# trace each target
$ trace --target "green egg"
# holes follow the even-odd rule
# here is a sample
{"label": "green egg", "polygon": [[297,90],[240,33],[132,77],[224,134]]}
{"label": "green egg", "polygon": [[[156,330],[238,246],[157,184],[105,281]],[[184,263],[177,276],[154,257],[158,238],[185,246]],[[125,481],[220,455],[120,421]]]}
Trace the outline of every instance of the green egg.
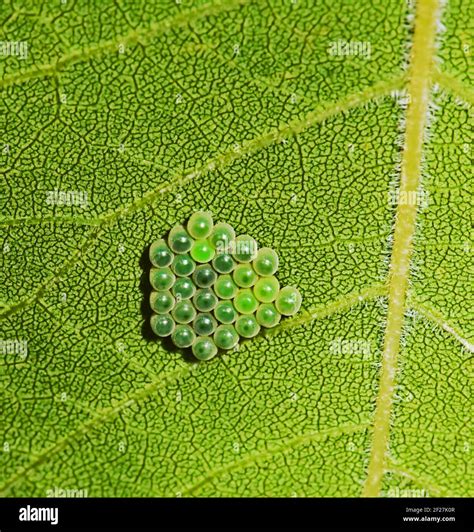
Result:
{"label": "green egg", "polygon": [[197,265],[192,277],[194,282],[198,287],[203,288],[208,288],[213,285],[217,278],[217,274],[213,268],[209,265],[205,264]]}
{"label": "green egg", "polygon": [[272,249],[268,247],[265,247],[258,250],[257,256],[253,260],[253,267],[257,274],[261,276],[270,276],[274,275],[277,270],[279,265],[279,261],[277,253]]}
{"label": "green egg", "polygon": [[196,317],[193,322],[193,328],[196,334],[200,336],[208,336],[212,334],[217,327],[217,323],[214,317],[209,313],[199,313]]}
{"label": "green egg", "polygon": [[296,314],[299,310],[301,306],[302,301],[302,297],[298,289],[292,286],[287,286],[282,288],[277,297],[275,303],[276,308],[282,315],[286,316],[290,316]]}
{"label": "green egg", "polygon": [[190,278],[186,277],[181,277],[176,280],[172,288],[172,292],[175,297],[177,301],[179,301],[193,297],[196,291],[196,287]]}
{"label": "green egg", "polygon": [[168,266],[163,268],[151,268],[149,276],[151,286],[156,290],[168,290],[172,287],[175,282],[176,278],[172,271]]}
{"label": "green egg", "polygon": [[171,266],[171,268],[177,276],[182,277],[188,276],[192,274],[196,266],[195,262],[191,258],[188,254],[183,254],[179,255],[176,255]]}
{"label": "green egg", "polygon": [[212,233],[213,227],[213,221],[212,216],[210,212],[198,211],[193,214],[190,218],[188,222],[187,227],[189,233],[193,238],[201,240],[206,238]]}
{"label": "green egg", "polygon": [[242,314],[250,314],[254,313],[257,309],[259,303],[250,289],[240,289],[237,293],[234,299],[234,305],[237,311]]}
{"label": "green egg", "polygon": [[256,319],[254,315],[240,315],[235,324],[235,328],[237,332],[241,337],[246,338],[251,338],[257,335],[260,331],[260,326]]}
{"label": "green egg", "polygon": [[225,274],[232,272],[235,266],[235,263],[231,256],[232,255],[222,253],[215,256],[213,260],[212,259],[212,264],[214,268],[218,273]]}
{"label": "green egg", "polygon": [[230,299],[234,297],[238,289],[231,276],[227,274],[225,275],[220,275],[214,284],[214,289],[217,296],[221,299]]}
{"label": "green egg", "polygon": [[214,310],[214,315],[219,322],[225,324],[229,324],[234,322],[237,318],[238,314],[232,302],[227,300],[228,301],[219,301],[216,306]]}
{"label": "green egg", "polygon": [[234,240],[232,248],[232,255],[234,259],[238,262],[249,262],[253,260],[257,255],[257,248],[258,250],[257,242],[253,238],[248,235],[240,235]]}
{"label": "green egg", "polygon": [[253,288],[254,295],[260,302],[265,303],[269,303],[274,301],[277,297],[279,293],[280,287],[279,281],[277,280],[275,276],[269,276],[267,277],[262,277],[258,280]]}
{"label": "green egg", "polygon": [[175,327],[175,323],[173,319],[170,314],[153,314],[150,320],[151,327],[153,331],[156,335],[160,337],[164,337],[168,336],[173,333]]}
{"label": "green egg", "polygon": [[231,349],[236,346],[239,340],[239,336],[235,329],[232,325],[221,325],[217,327],[214,333],[214,341],[217,346],[218,347],[225,350]]}
{"label": "green egg", "polygon": [[215,225],[211,235],[209,239],[211,243],[218,253],[229,253],[230,249],[230,244],[235,238],[235,232],[232,226],[226,223],[220,222]]}
{"label": "green egg", "polygon": [[193,303],[197,310],[201,312],[209,312],[214,309],[218,301],[216,295],[212,289],[198,289],[195,294],[193,298]]}
{"label": "green egg", "polygon": [[256,319],[258,324],[266,328],[271,328],[276,326],[280,322],[281,316],[274,304],[270,303],[262,303],[258,308],[256,315]]}
{"label": "green egg", "polygon": [[193,321],[196,315],[196,310],[194,306],[190,300],[184,300],[177,302],[172,311],[172,315],[174,319],[177,323],[184,324],[188,323]]}
{"label": "green egg", "polygon": [[168,243],[171,250],[178,254],[187,253],[191,248],[193,244],[193,240],[186,230],[182,225],[177,225],[171,229],[168,238]]}
{"label": "green egg", "polygon": [[169,290],[163,291],[152,291],[150,295],[150,305],[153,311],[159,314],[166,314],[170,312],[173,308],[175,304],[175,299]]}
{"label": "green egg", "polygon": [[170,265],[173,261],[174,255],[164,240],[162,239],[156,241],[150,246],[149,255],[151,263],[156,267],[166,267]]}
{"label": "green egg", "polygon": [[211,261],[215,255],[215,250],[212,246],[208,240],[196,240],[193,245],[190,252],[191,256],[196,262],[201,263],[206,263]]}
{"label": "green egg", "polygon": [[192,328],[188,325],[182,324],[177,324],[171,336],[173,343],[179,348],[186,348],[191,346],[195,340],[196,336]]}
{"label": "green egg", "polygon": [[242,288],[249,288],[253,286],[257,281],[258,277],[253,269],[251,264],[245,263],[241,263],[236,266],[233,272],[233,279],[236,285]]}
{"label": "green egg", "polygon": [[212,359],[217,353],[217,348],[212,338],[208,337],[201,337],[196,338],[192,346],[192,350],[195,357],[200,360],[206,361]]}

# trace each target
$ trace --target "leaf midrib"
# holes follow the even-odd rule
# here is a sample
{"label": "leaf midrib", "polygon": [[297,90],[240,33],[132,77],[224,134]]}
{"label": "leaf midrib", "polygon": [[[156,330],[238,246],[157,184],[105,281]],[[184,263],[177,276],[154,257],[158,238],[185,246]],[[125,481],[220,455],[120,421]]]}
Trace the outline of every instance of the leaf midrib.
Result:
{"label": "leaf midrib", "polygon": [[[413,240],[416,227],[417,204],[407,205],[400,202],[397,207],[392,252],[389,272],[387,325],[385,330],[381,374],[374,418],[371,452],[363,496],[372,497],[379,496],[386,467],[390,432],[390,422],[400,348],[400,341],[404,324]],[[402,160],[400,194],[419,190],[422,171],[422,150],[429,106],[429,99],[435,52],[435,43],[437,24],[440,8],[440,0],[419,0],[416,10],[414,34],[408,80],[409,105],[407,110],[405,136]]]}

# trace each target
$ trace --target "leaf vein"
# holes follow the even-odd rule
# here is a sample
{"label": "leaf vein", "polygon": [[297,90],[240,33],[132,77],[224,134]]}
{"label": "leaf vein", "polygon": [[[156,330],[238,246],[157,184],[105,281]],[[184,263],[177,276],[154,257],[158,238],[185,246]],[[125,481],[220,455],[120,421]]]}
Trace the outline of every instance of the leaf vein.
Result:
{"label": "leaf vein", "polygon": [[[411,256],[416,225],[417,205],[404,205],[400,203],[397,207],[392,251],[389,274],[389,287],[387,321],[384,338],[382,365],[374,419],[371,451],[363,495],[369,497],[379,496],[385,471],[385,464],[390,436],[390,423],[400,347],[400,340],[404,322]],[[405,137],[402,159],[400,193],[405,193],[418,190],[421,179],[423,141],[429,106],[430,88],[435,52],[435,41],[438,15],[440,11],[440,0],[420,0],[417,5],[415,19],[415,29],[409,71],[408,88],[409,104],[407,109]]]}
{"label": "leaf vein", "polygon": [[281,445],[270,446],[265,450],[249,453],[244,457],[229,463],[224,466],[212,469],[201,478],[191,485],[187,486],[181,490],[182,495],[192,494],[196,490],[219,476],[231,471],[242,469],[254,463],[268,459],[276,455],[286,453],[299,445],[342,435],[349,434],[367,429],[369,424],[339,426],[319,431],[305,433],[286,440]]}
{"label": "leaf vein", "polygon": [[6,76],[0,82],[0,88],[26,81],[33,78],[40,78],[54,74],[64,66],[77,63],[98,55],[115,51],[120,44],[132,44],[179,27],[184,26],[195,20],[211,15],[216,15],[227,10],[230,10],[248,2],[248,0],[216,0],[215,2],[192,8],[158,22],[153,23],[146,27],[137,27],[125,35],[110,40],[97,43],[82,49],[72,50],[64,54],[53,62],[44,64]]}
{"label": "leaf vein", "polygon": [[[126,408],[149,396],[160,389],[165,389],[169,382],[175,382],[188,375],[198,368],[200,364],[188,365],[163,376],[158,376],[143,388],[131,395],[123,398],[113,406],[90,412],[92,414],[90,419],[60,439],[53,445],[38,453],[29,464],[21,468],[0,487],[0,494],[4,494],[19,480],[66,447],[69,443],[78,439],[110,419]],[[292,322],[286,326],[280,325],[274,329],[287,329],[291,327],[296,327],[311,320],[329,316],[331,314],[346,310],[353,304],[359,304],[364,298],[375,297],[382,292],[381,288],[370,287],[363,292],[350,294],[345,298],[340,298],[324,307],[320,307],[313,311],[309,311],[305,321],[296,319],[290,320]],[[217,358],[214,363],[223,364],[222,358]],[[83,405],[84,410],[88,409]]]}
{"label": "leaf vein", "polygon": [[474,345],[467,339],[467,335],[463,334],[463,333],[458,326],[451,323],[443,316],[441,312],[420,302],[410,293],[408,301],[408,306],[427,320],[435,324],[445,331],[447,332],[463,345],[469,352],[474,353]]}

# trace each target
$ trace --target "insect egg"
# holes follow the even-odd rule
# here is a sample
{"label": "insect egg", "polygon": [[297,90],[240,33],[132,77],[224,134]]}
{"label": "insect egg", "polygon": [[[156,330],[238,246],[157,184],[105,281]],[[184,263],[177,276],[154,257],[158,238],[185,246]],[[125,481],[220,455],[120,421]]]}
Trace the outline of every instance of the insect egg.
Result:
{"label": "insect egg", "polygon": [[240,315],[235,324],[235,328],[238,334],[244,338],[251,338],[257,335],[260,330],[260,326],[256,319],[254,315]]}
{"label": "insect egg", "polygon": [[196,293],[193,298],[193,303],[198,311],[203,312],[209,312],[214,309],[218,301],[216,295],[212,289],[198,289]]}
{"label": "insect egg", "polygon": [[149,255],[151,263],[156,267],[167,267],[172,263],[174,256],[173,252],[169,248],[165,241],[161,239],[154,242],[150,247]]}
{"label": "insect egg", "polygon": [[179,254],[181,255],[176,255],[171,266],[171,268],[177,276],[182,277],[189,276],[194,270],[196,266],[195,263],[188,254]]}
{"label": "insect egg", "polygon": [[196,291],[196,288],[192,280],[187,277],[181,277],[176,280],[172,288],[172,292],[178,301],[179,300],[187,299],[192,298]]}
{"label": "insect egg", "polygon": [[237,311],[242,314],[251,314],[256,311],[258,306],[258,302],[253,293],[251,289],[240,289],[237,293],[234,299],[234,305]]}
{"label": "insect egg", "polygon": [[218,273],[225,274],[232,272],[235,266],[235,263],[231,256],[231,255],[223,253],[216,255],[212,261],[212,264],[214,268]]}
{"label": "insect egg", "polygon": [[217,353],[217,348],[212,338],[208,337],[201,336],[196,338],[192,346],[192,350],[195,357],[200,360],[209,360],[214,357]]}
{"label": "insect egg", "polygon": [[209,239],[211,243],[217,251],[219,253],[226,253],[226,254],[230,252],[230,244],[235,238],[235,232],[233,228],[229,224],[220,222],[215,225],[212,233]]}
{"label": "insect egg", "polygon": [[217,274],[214,269],[210,266],[206,264],[203,264],[196,267],[192,277],[194,282],[198,287],[203,288],[208,288],[213,285],[217,278]]}
{"label": "insect egg", "polygon": [[219,325],[214,334],[214,340],[216,345],[220,348],[226,350],[233,348],[238,343],[239,337],[235,329],[232,325]]}
{"label": "insect egg", "polygon": [[290,316],[296,314],[299,310],[301,306],[302,300],[301,294],[295,287],[291,286],[286,286],[281,290],[276,299],[275,304],[278,311],[285,316]]}
{"label": "insect egg", "polygon": [[236,266],[233,272],[233,279],[237,286],[244,288],[248,288],[254,285],[257,281],[258,277],[253,268],[251,264],[245,263],[241,263]]}
{"label": "insect egg", "polygon": [[266,277],[262,277],[258,280],[253,288],[254,294],[259,301],[263,303],[269,303],[273,301],[277,298],[280,289],[280,285],[278,281],[275,276],[270,276]]}
{"label": "insect egg", "polygon": [[191,322],[195,318],[196,314],[196,310],[192,303],[188,300],[184,300],[177,303],[172,311],[172,315],[174,319],[177,323],[185,324]]}
{"label": "insect egg", "polygon": [[280,314],[272,303],[262,303],[258,308],[256,315],[256,319],[258,324],[266,328],[272,328],[276,326],[279,322],[281,318]]}
{"label": "insect egg", "polygon": [[150,283],[152,287],[156,290],[166,290],[170,289],[173,285],[176,279],[174,274],[168,266],[164,268],[152,268],[150,271]]}
{"label": "insect egg", "polygon": [[154,314],[151,318],[150,322],[152,330],[157,336],[164,337],[168,336],[173,333],[175,327],[175,323],[170,314]]}
{"label": "insect egg", "polygon": [[238,314],[234,306],[231,301],[227,300],[219,301],[214,310],[214,315],[219,322],[225,324],[229,324],[234,322],[237,318]]}
{"label": "insect egg", "polygon": [[212,215],[208,212],[200,211],[194,213],[190,218],[187,225],[187,228],[191,236],[196,239],[204,239],[208,237],[211,233],[213,229],[213,222]]}
{"label": "insect egg", "polygon": [[191,346],[195,340],[196,336],[192,328],[188,325],[182,324],[177,324],[172,334],[171,338],[173,342],[177,347],[182,348],[186,348]]}
{"label": "insect egg", "polygon": [[249,262],[256,257],[257,253],[257,244],[255,240],[248,235],[239,235],[234,241],[233,246],[232,255],[235,260],[239,262]]}
{"label": "insect egg", "polygon": [[199,313],[196,317],[193,322],[193,328],[196,334],[200,336],[207,336],[213,333],[216,327],[217,327],[217,323],[215,319],[211,314],[207,313]]}
{"label": "insect egg", "polygon": [[169,234],[168,241],[170,248],[176,253],[187,253],[191,248],[193,244],[193,240],[185,229],[182,225],[178,225],[171,229]]}
{"label": "insect egg", "polygon": [[257,256],[253,259],[253,266],[257,274],[261,276],[269,276],[274,275],[277,270],[279,265],[279,261],[277,253],[273,249],[265,247],[258,250]]}
{"label": "insect egg", "polygon": [[208,262],[212,260],[215,254],[215,250],[208,240],[196,240],[193,245],[190,251],[191,256],[196,262],[200,263],[204,263]]}
{"label": "insect egg", "polygon": [[150,305],[153,311],[159,314],[165,314],[169,312],[174,307],[175,303],[175,299],[169,290],[163,291],[155,291],[151,292],[150,297]]}
{"label": "insect egg", "polygon": [[220,275],[217,279],[214,285],[214,289],[217,296],[221,299],[230,299],[234,297],[238,289],[231,276],[229,275]]}

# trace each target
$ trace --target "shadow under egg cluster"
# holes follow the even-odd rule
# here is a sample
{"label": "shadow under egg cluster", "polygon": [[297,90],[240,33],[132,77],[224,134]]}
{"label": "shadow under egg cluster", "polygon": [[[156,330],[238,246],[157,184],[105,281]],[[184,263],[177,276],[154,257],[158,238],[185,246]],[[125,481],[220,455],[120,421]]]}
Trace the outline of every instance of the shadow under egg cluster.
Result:
{"label": "shadow under egg cluster", "polygon": [[178,225],[172,228],[166,241],[162,239],[155,241],[150,247],[150,259],[153,266],[150,270],[150,282],[153,289],[150,295],[150,304],[153,314],[149,322],[153,331],[158,337],[169,337],[178,348],[191,348],[194,355],[198,360],[209,360],[217,354],[219,349],[226,350],[234,348],[240,340],[255,337],[264,328],[274,328],[284,316],[291,316],[299,311],[302,299],[298,290],[291,286],[281,287],[275,275],[280,261],[275,251],[267,246],[259,249],[255,240],[248,235],[236,235],[234,230],[227,222],[214,224],[211,213],[199,211],[191,216],[186,226]]}

